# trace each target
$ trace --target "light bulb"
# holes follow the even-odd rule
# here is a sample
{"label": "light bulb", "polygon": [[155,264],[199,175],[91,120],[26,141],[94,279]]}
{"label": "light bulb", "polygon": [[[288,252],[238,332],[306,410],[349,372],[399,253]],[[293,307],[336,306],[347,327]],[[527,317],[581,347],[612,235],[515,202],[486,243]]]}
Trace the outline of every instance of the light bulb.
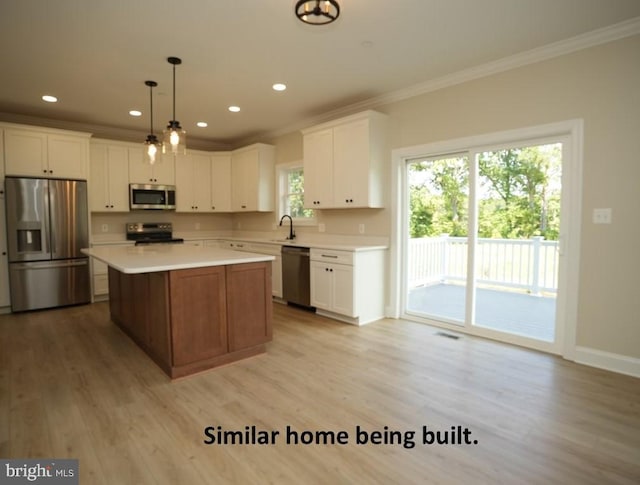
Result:
{"label": "light bulb", "polygon": [[180,137],[179,133],[175,130],[172,130],[170,134],[170,142],[174,150],[176,150],[178,145],[180,141]]}
{"label": "light bulb", "polygon": [[148,159],[151,164],[155,163],[156,160],[157,148],[155,144],[149,144],[148,147],[147,151]]}

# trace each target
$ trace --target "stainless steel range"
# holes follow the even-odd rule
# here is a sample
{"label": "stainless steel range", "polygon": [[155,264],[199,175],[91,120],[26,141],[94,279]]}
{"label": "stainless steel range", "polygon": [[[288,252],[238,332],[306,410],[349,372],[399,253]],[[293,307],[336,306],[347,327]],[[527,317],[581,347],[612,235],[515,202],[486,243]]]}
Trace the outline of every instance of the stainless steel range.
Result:
{"label": "stainless steel range", "polygon": [[130,223],[126,224],[126,239],[136,241],[135,245],[143,245],[163,243],[166,244],[177,244],[185,242],[182,238],[173,238],[172,224],[170,222],[156,223],[148,223],[138,222],[136,223]]}

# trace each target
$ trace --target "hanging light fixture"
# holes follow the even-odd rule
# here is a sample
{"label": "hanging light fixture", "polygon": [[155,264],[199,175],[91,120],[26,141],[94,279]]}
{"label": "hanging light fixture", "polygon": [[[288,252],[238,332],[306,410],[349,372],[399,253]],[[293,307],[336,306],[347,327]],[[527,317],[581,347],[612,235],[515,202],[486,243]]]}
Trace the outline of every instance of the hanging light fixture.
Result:
{"label": "hanging light fixture", "polygon": [[153,164],[160,161],[161,151],[161,144],[158,140],[153,131],[153,88],[157,86],[157,82],[148,80],[150,81],[145,81],[145,85],[149,86],[150,90],[150,133],[147,137],[144,143],[144,157],[143,159],[145,163]]}
{"label": "hanging light fixture", "polygon": [[163,145],[163,153],[171,153],[175,155],[179,153],[186,153],[186,133],[175,118],[175,67],[182,63],[181,59],[176,57],[170,57],[166,60],[173,65],[173,116],[163,133],[164,134]]}
{"label": "hanging light fixture", "polygon": [[313,25],[324,25],[332,22],[336,20],[340,13],[340,7],[336,0],[300,0],[296,3],[295,10],[295,14],[302,22]]}

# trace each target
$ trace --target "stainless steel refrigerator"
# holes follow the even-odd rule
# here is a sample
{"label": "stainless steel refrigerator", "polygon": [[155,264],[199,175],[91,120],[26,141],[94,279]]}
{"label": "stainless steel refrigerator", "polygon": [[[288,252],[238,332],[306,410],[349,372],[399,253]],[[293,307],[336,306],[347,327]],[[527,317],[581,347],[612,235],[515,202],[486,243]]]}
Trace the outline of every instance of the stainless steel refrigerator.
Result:
{"label": "stainless steel refrigerator", "polygon": [[6,177],[5,184],[11,306],[14,312],[85,303],[90,302],[90,277],[88,259],[79,249],[88,247],[88,210],[86,181]]}

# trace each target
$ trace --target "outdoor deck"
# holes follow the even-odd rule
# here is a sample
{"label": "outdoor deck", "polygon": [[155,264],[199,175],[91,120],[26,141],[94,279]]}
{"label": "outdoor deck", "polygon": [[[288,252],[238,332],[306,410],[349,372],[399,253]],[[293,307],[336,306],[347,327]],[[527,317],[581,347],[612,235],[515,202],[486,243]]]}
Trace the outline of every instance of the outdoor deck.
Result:
{"label": "outdoor deck", "polygon": [[[476,296],[476,325],[544,341],[552,342],[554,338],[555,308],[556,299],[552,297],[534,296],[523,293],[478,288]],[[453,284],[436,284],[410,289],[407,304],[407,311],[433,317],[442,316],[463,322],[465,310],[465,286]]]}

